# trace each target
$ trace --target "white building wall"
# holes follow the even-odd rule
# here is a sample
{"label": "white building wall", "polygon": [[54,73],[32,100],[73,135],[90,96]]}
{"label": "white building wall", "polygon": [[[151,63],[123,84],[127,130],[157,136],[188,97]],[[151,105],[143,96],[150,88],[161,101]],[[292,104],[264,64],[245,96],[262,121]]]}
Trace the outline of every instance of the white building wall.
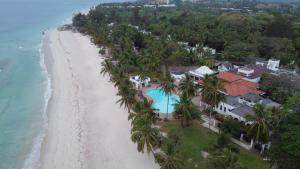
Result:
{"label": "white building wall", "polygon": [[258,83],[260,81],[261,77],[256,77],[258,78],[250,79],[245,77],[241,79],[243,79],[254,83]]}
{"label": "white building wall", "polygon": [[222,65],[221,65],[219,66],[218,67],[218,71],[221,72],[226,72],[230,70],[226,69],[228,68]]}
{"label": "white building wall", "polygon": [[255,103],[251,102],[249,102],[240,98],[239,98],[238,102],[242,104],[245,104],[250,107],[254,107],[255,105]]}
{"label": "white building wall", "polygon": [[231,110],[235,109],[237,107],[235,107],[223,102],[220,102],[218,106],[219,107],[215,107],[214,110],[219,113],[225,116],[226,117],[230,116],[231,117],[234,119],[238,119],[237,120],[245,122],[246,120],[245,118],[232,113]]}
{"label": "white building wall", "polygon": [[278,71],[279,69],[280,64],[280,60],[274,60],[270,59],[268,62],[267,67],[269,70]]}
{"label": "white building wall", "polygon": [[246,70],[248,69],[239,68],[238,71],[238,73],[241,73],[245,75],[245,76],[249,76],[250,74],[254,73],[254,70],[252,69]]}
{"label": "white building wall", "polygon": [[139,88],[144,86],[148,86],[151,80],[150,78],[146,78],[146,79],[141,81],[139,78],[139,76],[132,76],[134,77],[130,77],[130,79],[129,79],[138,90]]}

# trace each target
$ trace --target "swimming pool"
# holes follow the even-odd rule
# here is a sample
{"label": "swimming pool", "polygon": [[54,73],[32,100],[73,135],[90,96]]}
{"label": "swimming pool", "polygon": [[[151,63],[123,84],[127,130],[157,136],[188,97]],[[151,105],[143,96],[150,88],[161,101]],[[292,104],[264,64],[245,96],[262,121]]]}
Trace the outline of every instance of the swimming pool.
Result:
{"label": "swimming pool", "polygon": [[[163,90],[159,89],[150,89],[145,93],[149,96],[154,100],[153,107],[155,110],[156,108],[159,113],[167,113],[167,106],[168,96]],[[168,108],[168,112],[170,113],[174,112],[175,108],[175,106],[176,102],[180,100],[179,96],[175,95],[170,95],[169,105]]]}

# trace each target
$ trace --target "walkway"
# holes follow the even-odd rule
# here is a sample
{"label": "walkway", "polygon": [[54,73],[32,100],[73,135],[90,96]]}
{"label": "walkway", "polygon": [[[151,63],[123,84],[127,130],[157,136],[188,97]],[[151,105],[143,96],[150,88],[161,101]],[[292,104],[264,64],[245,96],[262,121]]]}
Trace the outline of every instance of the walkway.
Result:
{"label": "walkway", "polygon": [[[247,150],[250,150],[251,149],[250,145],[240,141],[241,140],[234,139],[236,138],[231,138],[231,141],[243,148]],[[201,115],[202,120],[204,120],[204,123],[200,124],[204,127],[209,129],[209,117],[208,117],[205,115]],[[216,120],[212,119],[211,121],[210,130],[216,133],[219,133],[219,128],[218,128],[214,126],[214,121]]]}

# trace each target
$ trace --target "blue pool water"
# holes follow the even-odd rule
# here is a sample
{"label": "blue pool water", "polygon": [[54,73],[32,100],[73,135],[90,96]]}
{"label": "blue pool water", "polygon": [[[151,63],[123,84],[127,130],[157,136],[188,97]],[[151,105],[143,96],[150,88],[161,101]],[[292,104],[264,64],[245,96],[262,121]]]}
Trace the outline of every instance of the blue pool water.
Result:
{"label": "blue pool water", "polygon": [[[157,109],[158,112],[162,113],[166,113],[167,111],[167,106],[168,96],[165,92],[160,89],[150,89],[145,93],[149,96],[154,100],[153,108],[156,109]],[[168,108],[168,112],[170,113],[174,112],[175,108],[175,105],[180,98],[176,95],[170,95],[169,103]]]}

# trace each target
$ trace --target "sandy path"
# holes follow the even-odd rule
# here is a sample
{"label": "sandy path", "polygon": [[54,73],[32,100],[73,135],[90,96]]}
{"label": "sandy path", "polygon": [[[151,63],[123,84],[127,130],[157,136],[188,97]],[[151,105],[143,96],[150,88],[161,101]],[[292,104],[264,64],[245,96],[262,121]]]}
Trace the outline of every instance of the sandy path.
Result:
{"label": "sandy path", "polygon": [[127,119],[127,112],[121,108],[115,102],[119,99],[116,95],[117,90],[109,81],[109,77],[100,75],[100,64],[103,59],[98,53],[98,49],[90,42],[89,38],[69,31],[52,31],[46,37],[43,48],[45,54],[48,70],[51,75],[53,92],[48,109],[49,123],[47,135],[43,144],[41,159],[41,168],[46,169],[75,169],[79,168],[90,169],[155,169],[160,168],[154,162],[153,157],[143,154],[138,153],[134,144],[130,141],[130,125]]}

